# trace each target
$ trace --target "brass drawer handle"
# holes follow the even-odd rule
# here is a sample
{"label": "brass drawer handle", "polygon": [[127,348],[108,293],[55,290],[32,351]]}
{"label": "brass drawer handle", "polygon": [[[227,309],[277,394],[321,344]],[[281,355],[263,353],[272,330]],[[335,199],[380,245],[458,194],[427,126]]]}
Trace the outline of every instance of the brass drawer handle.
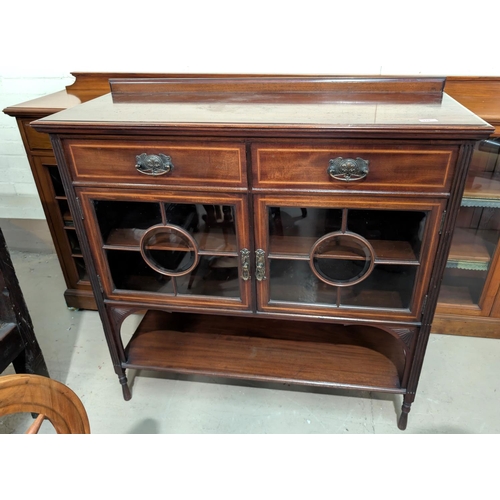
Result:
{"label": "brass drawer handle", "polygon": [[245,248],[240,251],[241,255],[242,274],[241,277],[244,281],[246,281],[250,279],[250,251]]}
{"label": "brass drawer handle", "polygon": [[330,160],[328,169],[327,170],[328,174],[334,179],[346,182],[361,180],[366,177],[369,172],[369,161],[363,159],[359,157],[355,159],[338,157]]}
{"label": "brass drawer handle", "polygon": [[143,154],[136,156],[136,166],[137,171],[145,175],[158,176],[166,174],[172,171],[174,167],[170,157],[163,154],[153,155],[155,154],[149,155],[143,152]]}
{"label": "brass drawer handle", "polygon": [[261,249],[259,249],[255,251],[256,257],[256,278],[258,281],[262,281],[267,279],[265,273],[266,269],[265,268],[265,251]]}

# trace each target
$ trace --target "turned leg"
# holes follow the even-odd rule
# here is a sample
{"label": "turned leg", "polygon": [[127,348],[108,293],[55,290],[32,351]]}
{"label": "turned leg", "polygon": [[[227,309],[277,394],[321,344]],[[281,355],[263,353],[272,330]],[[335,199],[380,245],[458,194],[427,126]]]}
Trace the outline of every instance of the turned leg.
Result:
{"label": "turned leg", "polygon": [[410,412],[412,402],[413,402],[415,396],[411,394],[406,394],[403,399],[402,411],[398,421],[398,428],[401,430],[405,430],[407,426],[408,417],[408,413]]}
{"label": "turned leg", "polygon": [[123,396],[125,401],[129,401],[132,397],[130,389],[128,385],[128,381],[126,376],[124,372],[121,373],[123,374],[118,374],[120,385],[121,383]]}

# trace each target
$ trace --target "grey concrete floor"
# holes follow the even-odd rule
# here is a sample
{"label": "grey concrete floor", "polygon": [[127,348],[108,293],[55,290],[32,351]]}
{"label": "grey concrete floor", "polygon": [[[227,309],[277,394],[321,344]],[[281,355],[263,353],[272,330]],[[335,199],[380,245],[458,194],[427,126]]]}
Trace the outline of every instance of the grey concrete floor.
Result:
{"label": "grey concrete floor", "polygon": [[[51,377],[68,385],[81,399],[88,413],[92,434],[213,433],[240,434],[401,434],[396,425],[402,397],[375,393],[356,393],[295,387],[282,384],[264,384],[237,382],[213,378],[161,375],[143,371],[131,371],[129,375],[133,396],[129,402],[124,402],[118,379],[114,373],[97,311],[69,311],[63,299],[65,284],[44,221],[0,221]],[[438,335],[431,335],[416,400],[412,407],[406,433],[428,434],[465,433],[491,434],[500,432],[500,340]],[[31,416],[0,418],[0,434],[25,432]],[[131,333],[137,320],[133,317],[127,320],[126,329]],[[42,433],[54,432],[49,423],[43,423]],[[3,374],[15,373],[10,366]]]}

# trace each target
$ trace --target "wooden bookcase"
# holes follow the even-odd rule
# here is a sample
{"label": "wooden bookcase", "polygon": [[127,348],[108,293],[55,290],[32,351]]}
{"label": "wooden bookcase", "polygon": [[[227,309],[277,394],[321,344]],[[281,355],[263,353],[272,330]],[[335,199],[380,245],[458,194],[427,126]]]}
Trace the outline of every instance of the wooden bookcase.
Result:
{"label": "wooden bookcase", "polygon": [[494,126],[495,130],[490,138],[477,144],[474,151],[451,247],[432,330],[435,333],[500,338],[500,141],[500,78],[486,77],[448,77],[445,90],[458,101]]}

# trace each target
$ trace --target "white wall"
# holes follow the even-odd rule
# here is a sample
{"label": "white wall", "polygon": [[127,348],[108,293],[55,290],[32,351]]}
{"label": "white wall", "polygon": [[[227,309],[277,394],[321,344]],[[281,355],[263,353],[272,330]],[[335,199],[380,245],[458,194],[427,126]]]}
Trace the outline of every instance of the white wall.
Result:
{"label": "white wall", "polygon": [[[417,2],[350,0],[340,2],[331,0],[230,2],[217,0],[110,2],[91,0],[79,3],[54,0],[25,0],[2,7],[2,28],[0,32],[0,108],[61,89],[72,81],[70,71],[205,72],[441,75],[469,75],[500,76],[500,58],[497,51],[500,38],[500,1],[457,2],[421,0]],[[1,114],[0,119],[0,217],[19,217],[42,218],[43,214],[14,119]]]}

